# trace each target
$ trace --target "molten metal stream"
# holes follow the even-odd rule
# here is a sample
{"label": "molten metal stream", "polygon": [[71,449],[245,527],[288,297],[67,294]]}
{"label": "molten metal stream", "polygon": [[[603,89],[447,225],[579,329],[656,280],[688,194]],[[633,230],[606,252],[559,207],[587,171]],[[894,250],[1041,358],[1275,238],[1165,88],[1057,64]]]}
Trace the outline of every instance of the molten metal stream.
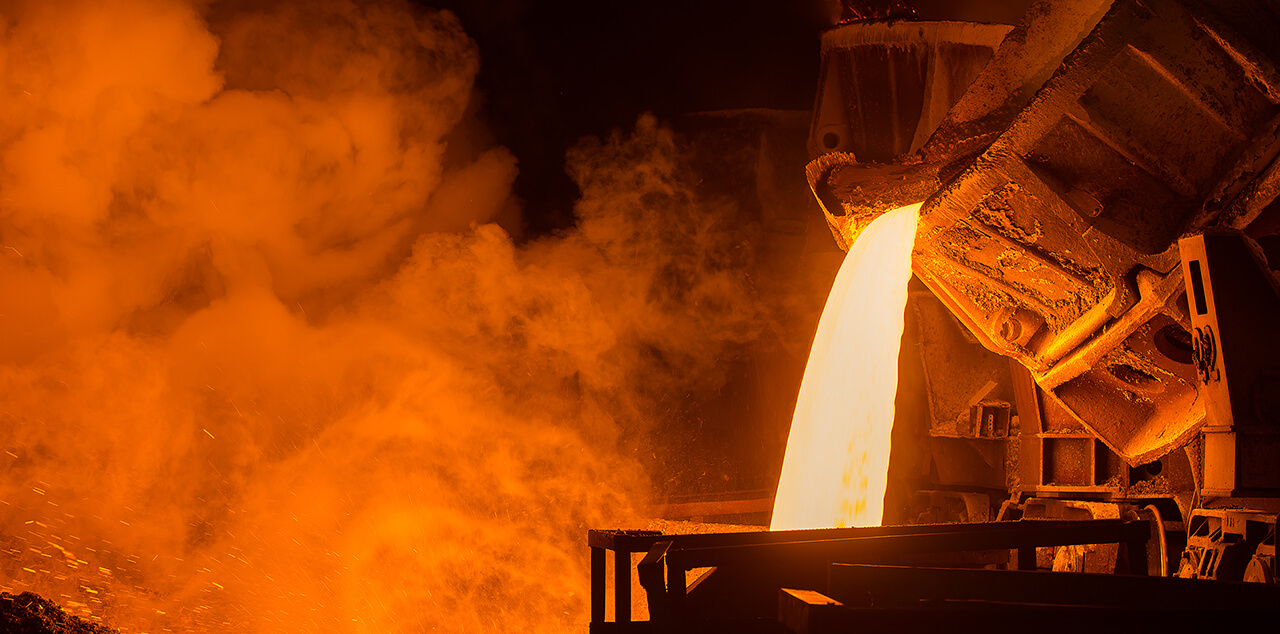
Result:
{"label": "molten metal stream", "polygon": [[897,366],[919,203],[885,213],[865,229],[847,253],[823,312],[799,393],[771,521],[771,530],[880,525],[882,520],[897,381]]}

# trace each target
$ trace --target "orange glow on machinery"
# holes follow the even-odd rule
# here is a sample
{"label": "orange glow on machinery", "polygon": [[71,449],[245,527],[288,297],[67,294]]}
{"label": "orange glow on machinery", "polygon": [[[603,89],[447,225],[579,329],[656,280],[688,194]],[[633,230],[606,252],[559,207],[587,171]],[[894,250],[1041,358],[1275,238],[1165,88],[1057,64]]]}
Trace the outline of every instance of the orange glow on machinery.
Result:
{"label": "orange glow on machinery", "polygon": [[919,203],[885,213],[866,228],[849,250],[837,276],[822,315],[799,392],[771,521],[772,530],[880,525],[882,519],[897,382],[897,366]]}

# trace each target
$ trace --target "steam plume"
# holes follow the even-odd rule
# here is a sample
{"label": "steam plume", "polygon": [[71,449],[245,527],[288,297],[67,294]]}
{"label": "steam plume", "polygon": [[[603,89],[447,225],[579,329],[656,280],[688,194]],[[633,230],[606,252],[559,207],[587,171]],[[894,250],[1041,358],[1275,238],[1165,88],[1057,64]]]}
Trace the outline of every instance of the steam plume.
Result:
{"label": "steam plume", "polygon": [[581,143],[570,159],[583,192],[577,231],[520,245],[494,219],[514,229],[514,157],[469,132],[479,54],[450,13],[414,11],[406,2],[194,3],[164,0],[0,3],[0,447],[0,589],[30,589],[128,632],[174,630],[235,632],[558,631],[586,622],[585,528],[633,523],[648,486],[633,444],[663,396],[716,385],[715,357],[754,336],[759,315],[744,270],[751,257],[726,208],[698,199],[682,169],[678,143],[649,117],[632,134]]}

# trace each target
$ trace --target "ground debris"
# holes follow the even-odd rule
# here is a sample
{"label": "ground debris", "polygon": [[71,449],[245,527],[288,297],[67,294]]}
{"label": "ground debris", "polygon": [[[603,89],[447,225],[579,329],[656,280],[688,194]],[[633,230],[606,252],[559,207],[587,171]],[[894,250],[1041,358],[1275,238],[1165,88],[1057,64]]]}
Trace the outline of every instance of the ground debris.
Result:
{"label": "ground debris", "polygon": [[26,592],[16,595],[0,591],[0,631],[9,634],[119,634],[116,630],[68,614],[56,604],[32,592]]}

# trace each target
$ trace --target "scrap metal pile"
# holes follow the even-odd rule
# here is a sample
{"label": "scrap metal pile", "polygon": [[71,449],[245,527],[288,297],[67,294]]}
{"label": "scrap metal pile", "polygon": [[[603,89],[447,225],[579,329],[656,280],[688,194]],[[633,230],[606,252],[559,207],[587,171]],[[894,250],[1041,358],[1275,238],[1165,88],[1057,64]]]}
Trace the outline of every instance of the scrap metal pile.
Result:
{"label": "scrap metal pile", "polygon": [[0,593],[0,631],[9,634],[116,634],[117,630],[68,614],[58,605],[31,592],[25,592],[20,594]]}

